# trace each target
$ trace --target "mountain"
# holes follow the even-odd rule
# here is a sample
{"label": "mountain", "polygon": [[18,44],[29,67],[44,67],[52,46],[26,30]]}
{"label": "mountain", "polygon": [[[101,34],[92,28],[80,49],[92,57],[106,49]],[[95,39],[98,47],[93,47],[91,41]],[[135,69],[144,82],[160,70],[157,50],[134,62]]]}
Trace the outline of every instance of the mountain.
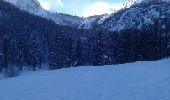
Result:
{"label": "mountain", "polygon": [[124,7],[127,8],[128,8],[135,4],[142,3],[156,2],[169,2],[170,0],[127,0],[126,2],[125,0]]}
{"label": "mountain", "polygon": [[47,11],[41,7],[40,3],[36,0],[3,0],[10,3],[14,5],[22,10],[26,11],[27,12],[32,13],[32,14],[40,16],[47,19],[52,20],[57,24],[61,25],[65,25],[69,26],[76,27],[83,21],[83,18],[75,16],[67,15],[69,14],[56,13],[52,13]]}
{"label": "mountain", "polygon": [[[98,15],[92,16],[85,18],[83,22],[80,24],[78,28],[81,29],[93,29],[97,27],[103,23],[103,22],[111,17],[113,17],[115,12],[109,15],[109,14]],[[123,4],[124,6],[124,8],[129,8],[133,5],[137,3],[140,3],[142,1],[140,0],[128,0]]]}
{"label": "mountain", "polygon": [[[69,26],[81,29],[86,29],[103,28],[108,29],[112,31],[122,30],[122,29],[135,27],[139,28],[147,24],[153,24],[153,20],[156,18],[162,17],[160,16],[159,16],[162,10],[158,11],[159,7],[160,7],[159,4],[155,4],[159,2],[164,2],[165,0],[157,1],[153,0],[127,0],[124,4],[124,8],[120,10],[109,15],[107,14],[92,16],[87,18],[83,18],[66,14],[60,13],[52,13],[47,11],[41,7],[40,3],[36,0],[4,0],[14,5],[23,10],[33,14],[36,15],[43,17],[50,20],[53,20],[56,24]],[[163,9],[165,5],[162,5],[164,6],[159,9]],[[166,0],[168,2],[170,1],[170,0]]]}
{"label": "mountain", "polygon": [[98,15],[92,16],[85,18],[81,24],[80,24],[78,28],[81,29],[94,29],[92,28],[97,27],[98,23],[99,21],[99,23],[103,21],[108,15],[109,14],[104,14],[102,15]]}
{"label": "mountain", "polygon": [[128,8],[132,6],[133,4],[141,2],[141,0],[127,0],[126,2],[125,0],[124,7],[127,8]]}
{"label": "mountain", "polygon": [[4,0],[12,4],[21,9],[30,13],[44,17],[48,17],[49,15],[49,13],[41,7],[39,2],[36,0]]}
{"label": "mountain", "polygon": [[155,25],[157,19],[158,21],[161,17],[162,18],[168,17],[169,19],[170,13],[170,5],[169,3],[165,4],[164,3],[158,4],[153,3],[155,4],[149,3],[140,3],[133,6],[131,6],[131,8],[124,9],[112,15],[107,19],[106,19],[102,25],[102,27],[112,31],[118,31],[131,28],[141,29],[149,25]]}
{"label": "mountain", "polygon": [[[130,8],[125,8],[120,10],[115,13],[108,15],[95,16],[87,18],[84,22],[80,27],[86,29],[94,29],[92,28],[106,29],[112,31],[120,31],[126,29],[132,28],[141,29],[149,25],[153,25],[155,24],[155,20],[166,17],[170,17],[170,6],[169,2],[165,3],[165,2],[160,3],[156,2],[148,2],[144,0],[142,1],[127,0],[132,3],[133,3],[133,5],[130,6]],[[138,2],[139,3],[135,3],[135,5],[134,2]]]}

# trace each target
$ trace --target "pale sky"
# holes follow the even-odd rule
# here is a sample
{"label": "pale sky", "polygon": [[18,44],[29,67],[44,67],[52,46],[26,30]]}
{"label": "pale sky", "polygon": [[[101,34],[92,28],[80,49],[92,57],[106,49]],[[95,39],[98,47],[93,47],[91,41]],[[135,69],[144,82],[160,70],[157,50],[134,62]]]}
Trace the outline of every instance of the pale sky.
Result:
{"label": "pale sky", "polygon": [[65,13],[73,15],[82,16],[86,17],[94,15],[99,15],[113,11],[113,10],[117,10],[123,7],[123,3],[127,0],[38,0],[43,8],[50,11],[55,12],[61,13]]}

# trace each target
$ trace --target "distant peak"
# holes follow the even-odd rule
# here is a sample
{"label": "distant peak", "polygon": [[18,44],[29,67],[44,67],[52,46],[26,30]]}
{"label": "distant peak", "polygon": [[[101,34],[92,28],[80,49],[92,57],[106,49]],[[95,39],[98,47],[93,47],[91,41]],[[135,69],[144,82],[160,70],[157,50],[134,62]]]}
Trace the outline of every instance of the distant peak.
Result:
{"label": "distant peak", "polygon": [[159,2],[157,3],[166,2],[170,2],[170,0],[127,0],[124,4],[125,8],[128,8],[137,3],[150,3]]}
{"label": "distant peak", "polygon": [[124,7],[127,8],[131,7],[132,5],[136,3],[139,3],[144,0],[128,0],[124,3]]}
{"label": "distant peak", "polygon": [[10,3],[14,4],[27,3],[32,3],[37,5],[41,5],[40,4],[37,0],[3,0],[6,1]]}

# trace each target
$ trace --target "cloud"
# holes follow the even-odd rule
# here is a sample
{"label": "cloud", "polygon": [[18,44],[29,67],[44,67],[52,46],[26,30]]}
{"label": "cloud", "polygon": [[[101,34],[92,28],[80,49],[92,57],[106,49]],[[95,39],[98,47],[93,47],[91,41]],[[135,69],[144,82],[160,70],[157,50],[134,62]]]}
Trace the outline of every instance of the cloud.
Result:
{"label": "cloud", "polygon": [[50,10],[50,5],[46,2],[42,2],[40,3],[42,7],[46,10]]}
{"label": "cloud", "polygon": [[51,10],[56,9],[63,6],[63,4],[64,4],[62,0],[38,0],[43,8],[46,10]]}
{"label": "cloud", "polygon": [[45,9],[53,12],[66,13],[74,15],[82,16],[86,17],[96,15],[101,15],[101,14],[113,12],[113,10],[117,10],[121,8],[122,8],[123,4],[123,0],[120,0],[121,2],[116,1],[112,0],[38,0],[43,8]]}
{"label": "cloud", "polygon": [[57,7],[58,6],[63,6],[63,4],[62,0],[56,0]]}
{"label": "cloud", "polygon": [[107,13],[110,13],[114,11],[112,10],[117,10],[122,8],[123,7],[122,3],[111,3],[102,1],[100,2],[96,2],[92,4],[84,10],[82,16],[87,17],[95,15],[99,15]]}

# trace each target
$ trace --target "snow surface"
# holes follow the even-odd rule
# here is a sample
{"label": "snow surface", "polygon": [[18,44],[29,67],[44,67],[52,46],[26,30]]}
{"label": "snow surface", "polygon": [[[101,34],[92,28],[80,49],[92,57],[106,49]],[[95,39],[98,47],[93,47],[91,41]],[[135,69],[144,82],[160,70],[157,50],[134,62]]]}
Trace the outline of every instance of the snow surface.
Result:
{"label": "snow surface", "polygon": [[139,3],[148,3],[152,1],[158,1],[158,2],[162,1],[163,3],[163,1],[170,2],[170,0],[158,0],[160,1],[156,0],[126,0],[124,4],[124,8],[129,8],[130,7],[134,4]]}
{"label": "snow surface", "polygon": [[79,25],[78,29],[92,29],[93,27],[92,28],[92,23],[96,21],[97,17],[90,17],[92,18],[87,18]]}
{"label": "snow surface", "polygon": [[132,6],[132,5],[136,3],[139,3],[143,0],[126,0],[124,4],[123,3],[124,7],[124,8],[128,8]]}
{"label": "snow surface", "polygon": [[140,62],[118,65],[114,65],[98,67],[91,67],[93,66],[64,69],[52,71],[46,71],[28,72],[30,71],[25,72],[20,76],[13,78],[4,79],[0,80],[0,100],[170,100],[170,59],[168,60],[164,60],[152,62]]}

